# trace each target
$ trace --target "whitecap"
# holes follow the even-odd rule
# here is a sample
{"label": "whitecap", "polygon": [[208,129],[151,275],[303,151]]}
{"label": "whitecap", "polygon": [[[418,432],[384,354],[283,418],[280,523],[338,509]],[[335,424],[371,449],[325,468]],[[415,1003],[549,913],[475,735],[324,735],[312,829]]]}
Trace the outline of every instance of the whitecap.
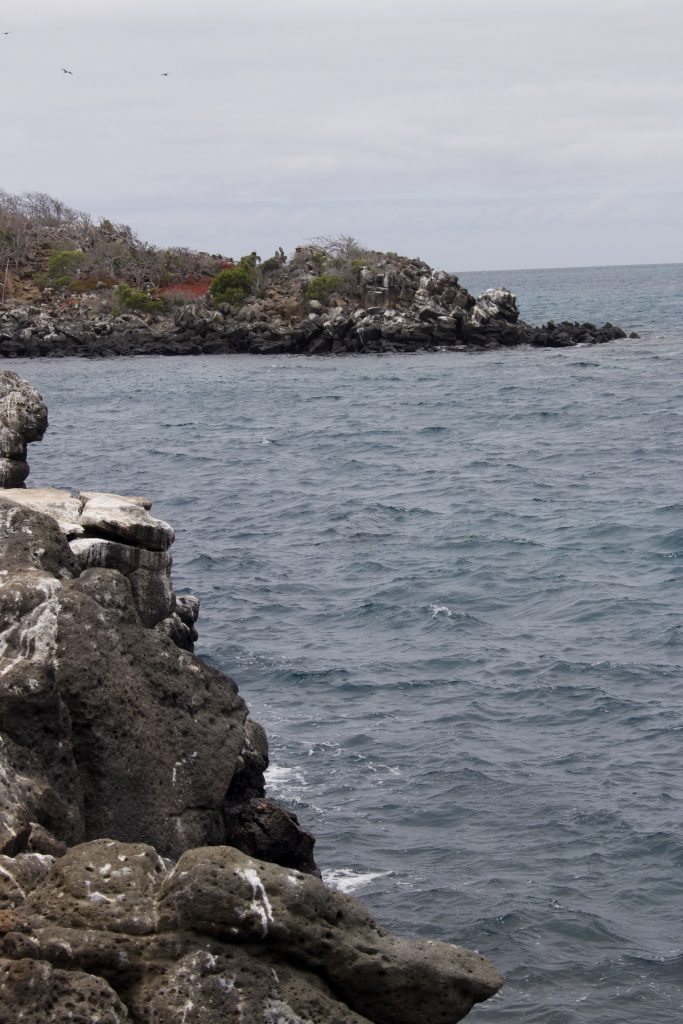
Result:
{"label": "whitecap", "polygon": [[436,618],[441,615],[451,618],[453,614],[449,607],[443,604],[432,604],[429,606],[429,610],[431,613],[433,618]]}
{"label": "whitecap", "polygon": [[328,886],[346,894],[352,893],[368,885],[379,878],[388,877],[392,872],[356,871],[350,868],[342,868],[323,872],[323,881]]}
{"label": "whitecap", "polygon": [[269,792],[285,792],[290,791],[294,787],[300,787],[305,785],[305,777],[303,771],[297,766],[280,766],[271,764],[266,771],[265,776],[267,788]]}

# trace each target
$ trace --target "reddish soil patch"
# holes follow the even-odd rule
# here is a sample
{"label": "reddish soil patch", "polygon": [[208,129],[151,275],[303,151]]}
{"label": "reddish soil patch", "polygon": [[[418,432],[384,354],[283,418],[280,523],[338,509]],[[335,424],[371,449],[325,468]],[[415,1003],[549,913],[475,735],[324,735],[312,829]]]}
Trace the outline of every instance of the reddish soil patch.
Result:
{"label": "reddish soil patch", "polygon": [[[170,296],[178,296],[190,299],[195,299],[203,297],[208,293],[213,277],[206,275],[189,275],[183,281],[174,283],[157,288],[156,293],[159,297]],[[225,262],[220,264],[220,269],[223,269],[234,266],[234,263]]]}
{"label": "reddish soil patch", "polygon": [[213,277],[207,276],[202,277],[196,276],[190,276],[183,281],[160,287],[156,290],[157,295],[162,296],[189,296],[195,298],[199,298],[205,296],[209,289]]}

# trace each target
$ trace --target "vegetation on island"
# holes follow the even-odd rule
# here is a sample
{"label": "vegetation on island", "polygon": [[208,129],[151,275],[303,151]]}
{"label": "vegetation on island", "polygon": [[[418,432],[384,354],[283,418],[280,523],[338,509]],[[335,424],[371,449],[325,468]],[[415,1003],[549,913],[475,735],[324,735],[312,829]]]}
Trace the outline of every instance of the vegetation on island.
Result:
{"label": "vegetation on island", "polygon": [[[0,190],[0,270],[3,277],[23,281],[28,292],[32,283],[34,290],[56,289],[78,294],[99,288],[112,290],[123,284],[134,289],[148,291],[199,277],[214,277],[226,263],[225,257],[195,251],[182,247],[162,248],[140,241],[129,226],[103,218],[96,222],[90,215],[74,209],[48,195],[32,192],[17,196]],[[126,292],[111,296],[112,302],[132,308]]]}
{"label": "vegetation on island", "polygon": [[97,220],[43,193],[30,192],[18,196],[0,190],[0,301],[56,302],[73,306],[85,299],[103,313],[116,316],[129,312],[158,317],[187,302],[236,310],[265,298],[285,317],[300,316],[312,308],[362,304],[368,279],[385,273],[388,258],[392,267],[409,262],[420,271],[421,261],[406,261],[400,257],[368,250],[350,235],[324,235],[313,239],[287,256],[281,247],[264,261],[255,251],[236,259],[180,247],[162,248],[141,241],[129,226],[104,218]]}
{"label": "vegetation on island", "polygon": [[236,265],[221,270],[214,278],[209,288],[209,294],[216,304],[225,303],[240,307],[248,296],[258,289],[261,283],[261,275],[258,268],[260,257],[253,252],[247,256],[243,256]]}

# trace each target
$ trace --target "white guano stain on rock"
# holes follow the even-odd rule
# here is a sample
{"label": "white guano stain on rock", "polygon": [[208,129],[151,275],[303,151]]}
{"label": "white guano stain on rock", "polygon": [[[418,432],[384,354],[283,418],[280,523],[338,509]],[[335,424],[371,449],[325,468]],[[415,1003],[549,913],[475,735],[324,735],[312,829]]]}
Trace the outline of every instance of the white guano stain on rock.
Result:
{"label": "white guano stain on rock", "polygon": [[172,771],[172,785],[175,786],[177,781],[177,770],[190,762],[196,761],[198,755],[198,751],[193,751],[192,753],[175,762]]}
{"label": "white guano stain on rock", "polygon": [[236,873],[252,887],[252,901],[247,911],[240,915],[243,920],[248,914],[252,914],[261,921],[262,937],[266,937],[269,927],[274,921],[272,908],[262,881],[256,870],[252,868],[246,868],[242,870],[238,869]]}
{"label": "white guano stain on rock", "polygon": [[93,890],[91,882],[88,880],[85,881],[86,896],[90,901],[98,903],[107,903],[111,904],[115,902],[114,897],[108,896],[98,890]]}
{"label": "white guano stain on rock", "polygon": [[8,879],[13,883],[17,890],[20,896],[23,898],[26,896],[26,891],[21,887],[16,878],[11,872],[1,865],[0,866],[0,874]]}
{"label": "white guano stain on rock", "polygon": [[[18,640],[15,626],[7,630],[0,636],[0,676],[5,676],[18,665],[27,661],[46,663],[55,660],[58,617],[60,605],[56,599],[51,599],[23,619],[25,625],[18,631]],[[15,657],[6,660],[10,646],[18,651]],[[35,689],[39,684],[35,680]]]}
{"label": "white guano stain on rock", "polygon": [[275,999],[269,999],[264,1005],[263,1024],[307,1024],[297,1013],[295,1013],[289,1005],[281,1000]]}

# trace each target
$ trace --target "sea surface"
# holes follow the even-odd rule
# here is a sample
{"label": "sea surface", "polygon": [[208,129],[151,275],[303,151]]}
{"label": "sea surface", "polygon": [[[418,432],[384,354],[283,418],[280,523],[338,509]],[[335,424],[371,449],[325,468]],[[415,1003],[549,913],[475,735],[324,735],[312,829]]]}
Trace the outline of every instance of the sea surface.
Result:
{"label": "sea surface", "polygon": [[587,348],[331,358],[233,356],[3,362],[33,382],[49,403],[51,426],[43,443],[30,447],[31,483],[148,494],[177,531],[174,576],[178,590],[202,595],[199,653],[231,674],[271,739],[270,790],[318,836],[317,859],[329,881],[359,896],[384,925],[403,933],[455,941],[490,955],[508,978],[500,994],[474,1011],[470,1019],[495,1024],[668,1024],[683,1019],[683,606],[683,265],[461,274],[474,292],[498,283],[515,289],[525,319],[611,319],[642,338]]}

